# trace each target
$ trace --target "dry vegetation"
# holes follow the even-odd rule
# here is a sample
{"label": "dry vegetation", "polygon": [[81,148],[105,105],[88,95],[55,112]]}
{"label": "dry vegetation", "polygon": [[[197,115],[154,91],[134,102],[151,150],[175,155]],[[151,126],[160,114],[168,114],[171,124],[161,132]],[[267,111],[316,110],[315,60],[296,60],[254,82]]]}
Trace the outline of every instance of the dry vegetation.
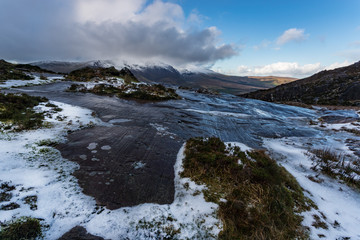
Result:
{"label": "dry vegetation", "polygon": [[349,158],[349,157],[326,148],[327,149],[312,149],[310,152],[314,155],[312,159],[314,163],[312,169],[316,171],[320,171],[334,178],[339,179],[343,181],[349,185],[360,189],[360,159],[356,158],[357,157]]}
{"label": "dry vegetation", "polygon": [[238,147],[227,148],[220,139],[213,137],[208,139],[200,138],[193,138],[187,141],[185,153],[185,158],[183,162],[184,170],[181,174],[182,177],[188,177],[199,184],[204,184],[208,187],[204,192],[205,199],[219,204],[218,215],[225,226],[220,234],[219,239],[307,239],[307,234],[301,226],[302,218],[299,213],[309,209],[313,203],[305,197],[301,188],[294,177],[287,172],[284,168],[280,166],[263,151],[242,152]]}
{"label": "dry vegetation", "polygon": [[5,240],[19,240],[23,239],[26,240],[30,239],[34,239],[42,237],[42,233],[40,221],[38,219],[27,217],[21,217],[16,220],[2,224],[0,232],[0,239]]}
{"label": "dry vegetation", "polygon": [[121,86],[117,87],[110,84],[97,84],[92,88],[88,89],[82,84],[72,84],[66,91],[73,92],[88,92],[100,95],[114,95],[120,98],[136,99],[145,100],[154,100],[152,101],[162,100],[179,99],[180,97],[176,94],[175,90],[171,88],[167,88],[160,84],[148,85],[150,84],[125,84]]}

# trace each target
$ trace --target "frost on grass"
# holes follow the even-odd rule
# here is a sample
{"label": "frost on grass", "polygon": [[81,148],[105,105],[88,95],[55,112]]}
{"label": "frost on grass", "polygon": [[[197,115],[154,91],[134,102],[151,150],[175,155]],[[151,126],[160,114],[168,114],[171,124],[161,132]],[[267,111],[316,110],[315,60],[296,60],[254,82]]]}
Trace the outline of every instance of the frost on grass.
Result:
{"label": "frost on grass", "polygon": [[325,174],[336,179],[338,179],[349,185],[360,189],[360,158],[356,156],[352,155],[347,155],[334,151],[329,148],[325,148],[321,149],[311,149],[309,152],[310,156],[313,161],[313,165],[312,169],[315,171],[320,171]]}
{"label": "frost on grass", "polygon": [[272,156],[280,160],[281,165],[285,167],[298,181],[306,194],[317,206],[309,211],[302,213],[304,219],[302,224],[310,229],[311,239],[360,239],[360,235],[358,226],[360,225],[360,193],[353,188],[321,172],[314,170],[312,156],[308,153],[309,144],[313,147],[320,148],[326,146],[332,146],[332,149],[351,154],[351,151],[346,150],[347,148],[341,140],[335,141],[331,138],[307,139],[295,138],[273,139],[265,139],[264,144]]}
{"label": "frost on grass", "polygon": [[250,149],[242,144],[226,145],[216,137],[206,138],[193,138],[187,141],[185,153],[184,169],[180,176],[189,178],[199,184],[205,184],[207,188],[202,190],[207,201],[219,204],[218,216],[222,220],[224,228],[218,237],[222,239],[302,239],[307,237],[307,233],[301,226],[302,217],[298,214],[310,209],[312,203],[303,193],[295,178],[262,151],[255,150],[244,152],[240,149]]}

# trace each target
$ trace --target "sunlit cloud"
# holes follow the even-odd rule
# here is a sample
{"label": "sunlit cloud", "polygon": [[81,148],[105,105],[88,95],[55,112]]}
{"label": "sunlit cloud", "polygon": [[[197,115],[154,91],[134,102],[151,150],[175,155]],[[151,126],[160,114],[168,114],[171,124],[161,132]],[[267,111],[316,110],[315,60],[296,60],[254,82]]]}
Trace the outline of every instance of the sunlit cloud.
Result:
{"label": "sunlit cloud", "polygon": [[281,36],[280,35],[276,41],[276,44],[281,45],[283,45],[290,42],[300,42],[305,40],[305,39],[309,36],[305,34],[305,30],[303,29],[292,28],[285,31],[284,32]]}

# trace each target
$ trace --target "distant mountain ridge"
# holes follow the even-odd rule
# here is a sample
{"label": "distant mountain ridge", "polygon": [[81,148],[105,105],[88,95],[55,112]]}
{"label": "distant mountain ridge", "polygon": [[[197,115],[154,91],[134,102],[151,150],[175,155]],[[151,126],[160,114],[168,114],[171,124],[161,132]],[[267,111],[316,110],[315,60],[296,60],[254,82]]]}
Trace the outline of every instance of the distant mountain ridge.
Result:
{"label": "distant mountain ridge", "polygon": [[251,98],[272,102],[296,102],[308,104],[331,105],[345,105],[360,106],[360,61],[348,66],[339,68],[332,70],[325,70],[306,78],[278,86],[270,89],[253,92],[241,95],[242,97]]}
{"label": "distant mountain ridge", "polygon": [[110,61],[93,61],[78,63],[80,62],[68,62],[49,61],[45,62],[40,62],[30,63],[33,65],[56,72],[67,73],[79,69],[87,67],[110,67],[115,65],[118,68],[128,67],[137,79],[144,82],[155,83],[160,83],[191,88],[203,88],[211,90],[233,94],[240,94],[258,90],[261,89],[267,89],[276,86],[282,81],[290,81],[295,80],[290,78],[266,77],[251,77],[229,76],[214,72],[210,70],[198,71],[180,71],[169,65],[164,64],[158,65],[135,65],[125,64],[121,67],[117,66]]}
{"label": "distant mountain ridge", "polygon": [[25,80],[29,80],[34,78],[31,74],[32,72],[43,73],[53,73],[53,72],[40,68],[40,67],[28,64],[14,64],[6,61],[2,59],[0,59],[0,81],[3,81],[11,79],[14,80],[20,80],[18,79]]}

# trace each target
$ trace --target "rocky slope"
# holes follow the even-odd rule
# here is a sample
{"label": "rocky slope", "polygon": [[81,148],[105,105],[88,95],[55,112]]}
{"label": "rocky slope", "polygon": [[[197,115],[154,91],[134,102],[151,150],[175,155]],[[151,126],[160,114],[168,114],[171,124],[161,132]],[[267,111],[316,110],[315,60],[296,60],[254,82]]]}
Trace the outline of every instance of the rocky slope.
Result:
{"label": "rocky slope", "polygon": [[271,89],[258,91],[241,95],[242,97],[258,99],[271,102],[296,102],[308,104],[331,105],[343,105],[360,106],[360,62],[358,62],[349,66],[335,69],[322,71],[310,77],[299,80],[279,86]]}

